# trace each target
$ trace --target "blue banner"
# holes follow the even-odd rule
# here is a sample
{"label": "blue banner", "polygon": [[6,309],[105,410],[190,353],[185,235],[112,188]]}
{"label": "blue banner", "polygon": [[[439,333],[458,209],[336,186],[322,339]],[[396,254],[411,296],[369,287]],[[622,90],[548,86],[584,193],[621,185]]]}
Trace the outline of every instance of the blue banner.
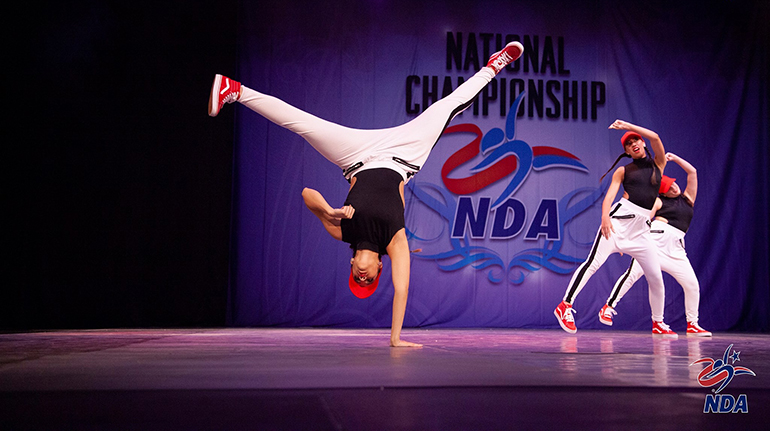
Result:
{"label": "blue banner", "polygon": [[[312,4],[289,0],[270,5],[244,2],[239,13],[239,65],[235,79],[322,118],[357,129],[384,128],[408,122],[486,64],[487,57],[513,39],[525,45],[525,55],[503,70],[481,93],[473,106],[452,121],[421,171],[406,185],[406,227],[413,255],[405,326],[557,328],[552,309],[560,302],[574,269],[585,259],[599,226],[601,205],[610,178],[598,181],[622,151],[621,132],[607,128],[618,117],[658,132],[667,151],[680,155],[698,169],[699,190],[694,218],[686,238],[688,255],[701,284],[700,324],[710,330],[769,330],[765,311],[770,305],[770,278],[768,274],[768,143],[767,4],[760,1],[717,4],[619,1],[569,2],[480,1],[474,2],[344,1]],[[388,258],[378,292],[364,301],[353,296],[347,287],[351,249],[330,237],[301,201],[303,186],[319,190],[333,206],[341,206],[349,189],[341,171],[296,135],[235,104],[236,132],[229,324],[247,326],[390,327],[392,292]],[[597,314],[614,283],[631,261],[629,256],[613,255],[588,283],[574,304],[578,328],[600,328]],[[622,299],[613,329],[650,329],[650,310],[643,279]],[[682,288],[666,275],[666,322],[681,331],[685,324]],[[684,187],[687,175],[672,162],[665,171]]]}

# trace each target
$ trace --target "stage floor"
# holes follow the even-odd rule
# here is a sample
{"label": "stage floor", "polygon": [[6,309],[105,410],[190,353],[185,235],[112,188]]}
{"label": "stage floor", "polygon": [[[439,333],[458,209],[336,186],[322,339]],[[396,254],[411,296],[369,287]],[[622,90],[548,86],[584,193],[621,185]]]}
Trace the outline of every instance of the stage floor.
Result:
{"label": "stage floor", "polygon": [[[425,344],[423,348],[388,348],[389,330],[333,329],[137,329],[54,331],[0,334],[0,425],[4,429],[314,429],[378,430],[383,429],[456,430],[475,429],[766,429],[770,414],[770,335],[725,333],[706,338],[653,339],[648,332],[580,331],[573,336],[560,330],[485,329],[404,329],[403,339]],[[689,365],[702,358],[721,360],[730,345],[728,363],[749,368],[755,375],[736,375],[720,394],[744,401],[749,413],[703,413],[707,396],[718,387],[701,387],[697,380],[703,364]]]}

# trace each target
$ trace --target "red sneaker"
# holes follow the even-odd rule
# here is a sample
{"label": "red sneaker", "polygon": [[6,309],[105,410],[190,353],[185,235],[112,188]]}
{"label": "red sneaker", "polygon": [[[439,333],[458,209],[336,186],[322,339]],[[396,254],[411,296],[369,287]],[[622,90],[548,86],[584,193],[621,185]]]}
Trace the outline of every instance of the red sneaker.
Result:
{"label": "red sneaker", "polygon": [[519,41],[514,41],[507,44],[502,50],[495,53],[490,57],[487,65],[485,66],[492,68],[496,74],[500,72],[506,66],[520,57],[524,50],[523,46]]}
{"label": "red sneaker", "polygon": [[702,337],[711,337],[712,333],[703,329],[695,322],[688,322],[686,333],[687,333],[687,336]]}
{"label": "red sneaker", "polygon": [[572,334],[576,333],[577,329],[574,322],[574,318],[572,314],[576,310],[573,310],[572,306],[564,301],[562,301],[557,307],[554,311],[554,315],[556,316],[562,329],[567,332]]}
{"label": "red sneaker", "polygon": [[217,74],[215,77],[212,87],[208,107],[209,115],[215,117],[219,112],[225,103],[232,103],[240,99],[241,84],[227,77]]}
{"label": "red sneaker", "polygon": [[677,339],[678,335],[675,332],[671,331],[669,326],[663,322],[657,322],[653,320],[652,332],[653,338]]}
{"label": "red sneaker", "polygon": [[601,310],[599,314],[599,318],[600,322],[611,327],[613,323],[612,316],[617,314],[613,308],[606,303]]}

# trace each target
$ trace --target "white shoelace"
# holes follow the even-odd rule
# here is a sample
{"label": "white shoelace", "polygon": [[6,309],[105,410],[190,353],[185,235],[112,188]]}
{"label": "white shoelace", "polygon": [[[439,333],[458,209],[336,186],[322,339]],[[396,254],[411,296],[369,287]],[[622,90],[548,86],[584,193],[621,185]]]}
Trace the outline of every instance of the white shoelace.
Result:
{"label": "white shoelace", "polygon": [[607,319],[611,320],[612,319],[612,315],[616,315],[617,313],[615,310],[609,307],[606,307],[603,314]]}
{"label": "white shoelace", "polygon": [[567,307],[564,313],[564,320],[568,322],[574,322],[574,318],[572,314],[573,312],[576,313],[576,309],[575,311],[572,307]]}
{"label": "white shoelace", "polygon": [[657,322],[658,327],[664,331],[665,332],[666,332],[670,331],[670,327],[666,324],[663,322]]}
{"label": "white shoelace", "polygon": [[232,92],[231,92],[221,99],[223,103],[232,103],[237,99],[238,93]]}

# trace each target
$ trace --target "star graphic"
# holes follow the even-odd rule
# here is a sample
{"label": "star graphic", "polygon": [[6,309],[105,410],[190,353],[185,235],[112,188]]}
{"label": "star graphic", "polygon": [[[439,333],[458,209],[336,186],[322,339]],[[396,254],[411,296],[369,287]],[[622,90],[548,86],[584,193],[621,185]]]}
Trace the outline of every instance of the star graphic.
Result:
{"label": "star graphic", "polygon": [[734,350],[731,356],[733,365],[736,361],[740,361],[739,354],[742,353]]}

